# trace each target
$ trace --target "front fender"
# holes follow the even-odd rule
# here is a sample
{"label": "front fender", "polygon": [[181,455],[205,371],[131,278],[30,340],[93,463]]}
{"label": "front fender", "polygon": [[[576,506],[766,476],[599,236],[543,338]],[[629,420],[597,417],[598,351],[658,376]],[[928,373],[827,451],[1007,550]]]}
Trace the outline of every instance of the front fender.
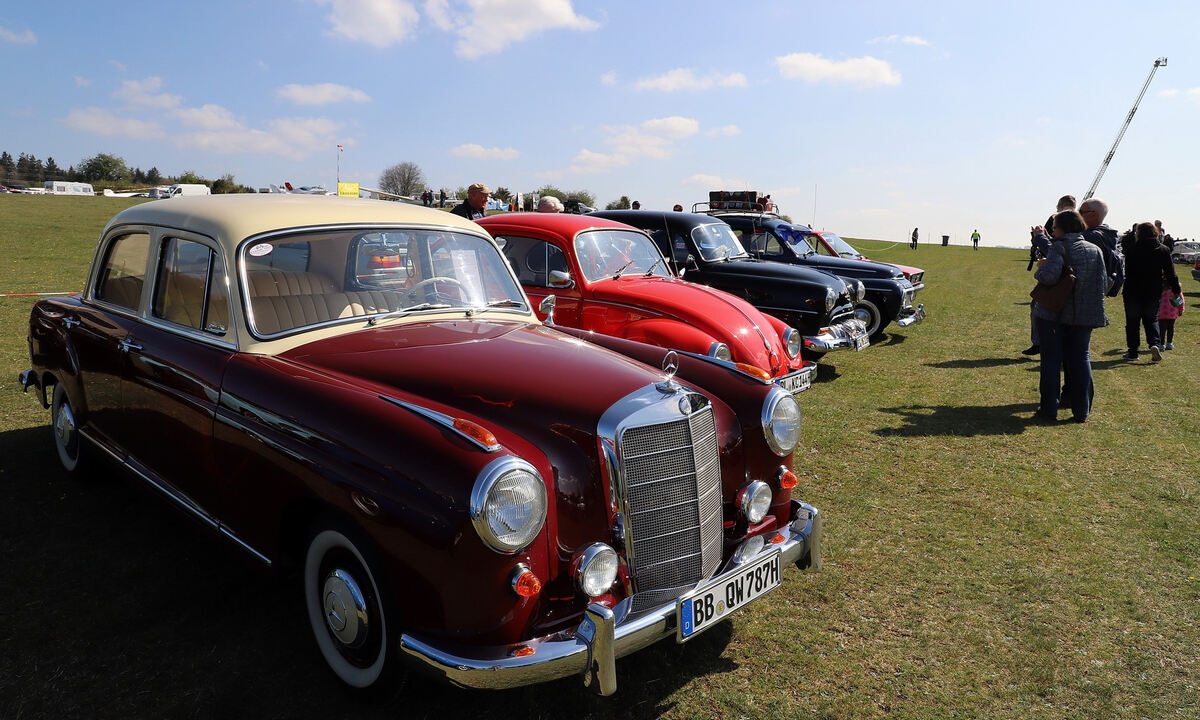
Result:
{"label": "front fender", "polygon": [[718,340],[695,327],[678,321],[660,318],[632,322],[622,330],[622,336],[630,340],[657,346],[705,355]]}

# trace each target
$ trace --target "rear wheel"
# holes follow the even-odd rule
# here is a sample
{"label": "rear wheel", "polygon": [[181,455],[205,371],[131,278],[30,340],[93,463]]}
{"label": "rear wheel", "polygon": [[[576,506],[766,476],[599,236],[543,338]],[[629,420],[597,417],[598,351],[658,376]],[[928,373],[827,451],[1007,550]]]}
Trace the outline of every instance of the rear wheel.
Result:
{"label": "rear wheel", "polygon": [[86,463],[82,463],[83,455],[82,443],[73,407],[62,383],[55,383],[52,399],[51,412],[51,424],[58,456],[63,467],[69,473],[81,472],[81,465],[86,468]]}
{"label": "rear wheel", "polygon": [[397,654],[386,597],[381,590],[382,576],[377,569],[369,544],[357,533],[340,523],[332,522],[317,526],[310,535],[306,551],[303,578],[307,613],[318,648],[330,669],[348,686],[357,690],[383,691],[396,677]]}

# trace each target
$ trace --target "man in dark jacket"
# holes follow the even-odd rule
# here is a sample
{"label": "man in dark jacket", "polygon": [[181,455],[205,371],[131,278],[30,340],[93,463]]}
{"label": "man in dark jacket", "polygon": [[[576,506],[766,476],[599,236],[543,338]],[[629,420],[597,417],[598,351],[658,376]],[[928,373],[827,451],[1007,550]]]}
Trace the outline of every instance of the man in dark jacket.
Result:
{"label": "man in dark jacket", "polygon": [[1108,210],[1107,204],[1098,198],[1091,198],[1080,204],[1080,213],[1084,218],[1087,228],[1083,233],[1084,239],[1100,247],[1104,255],[1106,268],[1110,280],[1108,296],[1115,297],[1124,282],[1124,259],[1121,252],[1117,231],[1104,223]]}
{"label": "man in dark jacket", "polygon": [[1126,319],[1126,337],[1128,350],[1121,358],[1127,360],[1138,360],[1140,342],[1139,323],[1143,326],[1151,355],[1155,362],[1162,360],[1157,316],[1164,283],[1175,289],[1179,284],[1168,249],[1160,242],[1158,233],[1153,223],[1145,222],[1135,226],[1135,235],[1127,238],[1123,249],[1126,263],[1123,296]]}
{"label": "man in dark jacket", "polygon": [[484,183],[474,183],[468,187],[467,199],[456,206],[449,212],[472,221],[480,219],[484,217],[490,190]]}

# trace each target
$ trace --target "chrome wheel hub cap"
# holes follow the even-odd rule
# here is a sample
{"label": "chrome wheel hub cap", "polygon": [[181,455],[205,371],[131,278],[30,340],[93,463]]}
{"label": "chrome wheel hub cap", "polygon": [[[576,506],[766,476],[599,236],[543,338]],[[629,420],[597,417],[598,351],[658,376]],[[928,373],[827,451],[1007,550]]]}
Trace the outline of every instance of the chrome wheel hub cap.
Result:
{"label": "chrome wheel hub cap", "polygon": [[322,602],[324,615],[330,632],[341,642],[348,647],[359,647],[368,635],[369,620],[364,597],[359,586],[351,574],[344,570],[339,569],[332,572],[325,580],[322,591]]}
{"label": "chrome wheel hub cap", "polygon": [[71,411],[70,406],[64,404],[59,409],[55,423],[54,431],[59,442],[64,447],[69,447],[72,443],[75,431],[75,422]]}

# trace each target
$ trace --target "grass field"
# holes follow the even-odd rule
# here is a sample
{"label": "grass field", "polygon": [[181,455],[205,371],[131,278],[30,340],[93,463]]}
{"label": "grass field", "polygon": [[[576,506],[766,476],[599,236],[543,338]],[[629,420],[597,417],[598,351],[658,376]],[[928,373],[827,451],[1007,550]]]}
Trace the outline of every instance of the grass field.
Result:
{"label": "grass field", "polygon": [[[1200,445],[1197,434],[1200,310],[1188,310],[1177,326],[1176,348],[1160,364],[1122,362],[1124,319],[1119,300],[1109,300],[1110,325],[1092,336],[1097,404],[1088,424],[1030,425],[1037,402],[1038,362],[1018,354],[1028,343],[1028,274],[1024,251],[854,242],[871,257],[925,267],[927,322],[895,333],[864,353],[829,356],[802,401],[806,423],[796,459],[798,494],[825,513],[825,570],[818,574],[788,573],[782,589],[685,647],[665,642],[618,662],[619,693],[610,698],[591,698],[575,680],[504,692],[470,692],[416,682],[400,697],[377,705],[343,693],[312,646],[295,582],[263,571],[177,514],[148,489],[115,470],[86,482],[67,479],[58,468],[45,411],[15,381],[29,361],[24,336],[32,298],[0,298],[0,535],[4,592],[0,601],[0,718],[128,717],[597,718],[1200,718]],[[131,200],[11,196],[0,198],[0,293],[79,290],[104,221]],[[1181,266],[1189,306],[1200,306],[1200,287]]]}

